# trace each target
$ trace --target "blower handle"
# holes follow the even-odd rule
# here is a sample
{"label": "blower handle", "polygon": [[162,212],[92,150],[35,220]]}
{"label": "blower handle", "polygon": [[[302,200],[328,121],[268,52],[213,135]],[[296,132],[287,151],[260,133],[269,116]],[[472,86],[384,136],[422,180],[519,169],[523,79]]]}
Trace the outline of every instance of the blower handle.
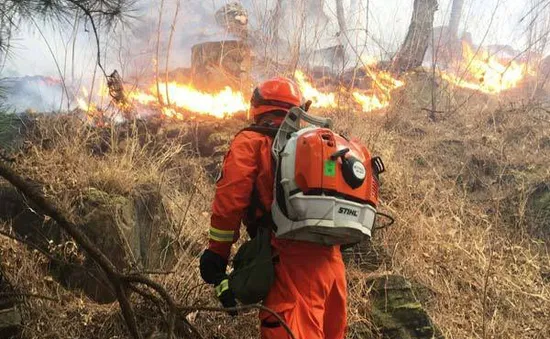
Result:
{"label": "blower handle", "polygon": [[332,128],[332,120],[328,118],[317,117],[306,113],[304,109],[300,107],[292,107],[289,111],[279,128],[272,147],[272,153],[276,160],[280,156],[279,152],[283,149],[291,134],[301,129],[301,122],[304,121],[312,125],[325,128]]}
{"label": "blower handle", "polygon": [[326,128],[332,128],[332,120],[329,118],[324,118],[311,115],[305,112],[306,111],[299,107],[292,107],[289,112],[286,119],[290,119],[294,122],[297,129],[300,128],[299,124],[301,120],[316,126]]}

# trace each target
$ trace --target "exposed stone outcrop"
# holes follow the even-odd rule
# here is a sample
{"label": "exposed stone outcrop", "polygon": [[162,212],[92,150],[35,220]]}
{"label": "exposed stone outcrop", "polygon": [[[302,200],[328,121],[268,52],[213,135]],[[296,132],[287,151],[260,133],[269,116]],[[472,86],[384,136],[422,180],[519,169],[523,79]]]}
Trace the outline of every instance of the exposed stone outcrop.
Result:
{"label": "exposed stone outcrop", "polygon": [[7,156],[18,151],[23,145],[23,136],[30,120],[26,115],[20,115],[0,113],[0,156]]}
{"label": "exposed stone outcrop", "polygon": [[376,277],[367,281],[368,286],[371,286],[370,298],[372,303],[372,318],[382,337],[390,339],[420,339],[443,338],[443,336],[437,327],[433,323],[415,294],[412,284],[403,277],[398,275],[384,275],[386,276]]}
{"label": "exposed stone outcrop", "polygon": [[5,280],[0,269],[0,335],[0,339],[6,339],[14,337],[20,332],[22,321],[21,314],[13,302],[12,297],[8,296],[14,292],[13,288],[9,282]]}
{"label": "exposed stone outcrop", "polygon": [[[121,271],[155,270],[163,270],[171,268],[174,263],[174,256],[171,242],[163,227],[168,224],[165,216],[160,194],[151,187],[143,186],[138,188],[129,196],[110,194],[94,188],[90,188],[82,192],[82,197],[75,209],[80,218],[79,223],[89,238],[113,263]],[[101,270],[89,259],[84,256],[61,232],[53,221],[43,216],[11,187],[0,187],[0,199],[3,203],[0,207],[0,221],[11,221],[13,228],[17,233],[45,251],[59,251],[73,264],[68,264],[63,260],[50,262],[49,268],[53,277],[66,287],[82,290],[87,296],[98,302],[104,303],[114,301],[115,297],[111,288]]]}
{"label": "exposed stone outcrop", "polygon": [[550,183],[541,183],[536,185],[527,199],[528,215],[533,223],[535,232],[548,238],[550,238]]}

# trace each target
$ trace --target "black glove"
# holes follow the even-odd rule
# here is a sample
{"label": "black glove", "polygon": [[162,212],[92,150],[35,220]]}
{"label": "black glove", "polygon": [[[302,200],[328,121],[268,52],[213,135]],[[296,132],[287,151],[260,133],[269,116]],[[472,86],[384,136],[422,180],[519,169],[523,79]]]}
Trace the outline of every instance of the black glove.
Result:
{"label": "black glove", "polygon": [[[204,252],[200,259],[200,271],[202,279],[207,283],[215,286],[216,294],[217,297],[225,308],[234,307],[237,305],[235,298],[231,290],[230,290],[226,273],[227,261],[219,255],[207,249]],[[227,311],[232,316],[238,315],[236,311]]]}
{"label": "black glove", "polygon": [[222,280],[226,279],[226,274],[227,260],[222,257],[216,253],[206,248],[200,259],[200,271],[202,279],[208,284],[211,284],[216,286],[220,284]]}
{"label": "black glove", "polygon": [[[219,285],[215,286],[216,295],[219,300],[224,308],[231,308],[237,306],[234,294],[229,288],[228,279],[224,279]],[[232,316],[236,316],[238,312],[234,310],[226,312]]]}

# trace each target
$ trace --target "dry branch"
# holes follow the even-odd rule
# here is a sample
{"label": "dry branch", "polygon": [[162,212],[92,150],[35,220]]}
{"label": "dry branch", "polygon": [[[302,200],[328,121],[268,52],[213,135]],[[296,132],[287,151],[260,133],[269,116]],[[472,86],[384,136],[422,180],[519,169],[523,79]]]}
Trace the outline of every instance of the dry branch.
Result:
{"label": "dry branch", "polygon": [[[52,202],[47,200],[36,184],[23,178],[1,160],[0,162],[0,175],[18,189],[47,215],[57,222],[60,227],[71,236],[94,262],[100,266],[113,286],[128,330],[132,337],[138,339],[143,338],[138,328],[134,311],[127,294],[128,290],[134,291],[160,308],[167,305],[168,311],[168,338],[173,338],[176,320],[180,320],[184,323],[188,332],[198,338],[202,338],[199,332],[185,317],[188,313],[194,311],[217,312],[226,312],[230,310],[242,311],[253,309],[260,309],[268,312],[278,319],[291,338],[295,339],[294,335],[282,318],[274,311],[260,304],[247,305],[228,309],[219,307],[202,307],[178,305],[172,297],[162,285],[141,274],[121,274],[110,260],[96,247],[82,230],[67,217],[61,209]],[[145,290],[139,288],[133,284],[143,285],[157,293],[161,298]]]}
{"label": "dry branch", "polygon": [[25,196],[31,200],[47,215],[56,221],[58,225],[74,239],[83,249],[90,258],[100,266],[115,289],[116,295],[129,331],[132,337],[141,339],[142,337],[138,330],[134,312],[128,300],[121,276],[111,261],[97,248],[80,228],[68,219],[68,217],[53,203],[47,200],[37,186],[25,180],[2,162],[0,162],[0,175],[22,192]]}

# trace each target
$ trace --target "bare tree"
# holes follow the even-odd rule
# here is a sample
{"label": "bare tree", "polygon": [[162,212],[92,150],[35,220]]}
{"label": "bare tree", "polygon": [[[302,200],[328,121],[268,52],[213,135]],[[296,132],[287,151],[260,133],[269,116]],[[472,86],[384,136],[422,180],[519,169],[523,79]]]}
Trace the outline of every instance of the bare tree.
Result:
{"label": "bare tree", "polygon": [[402,72],[412,68],[421,66],[427,49],[431,39],[431,34],[433,29],[434,15],[438,8],[438,4],[437,0],[415,0],[413,12],[409,28],[408,33],[399,51],[393,61],[393,68],[395,71]]}
{"label": "bare tree", "polygon": [[337,20],[339,27],[339,35],[341,43],[344,47],[346,45],[346,41],[345,36],[347,33],[347,25],[344,10],[343,1],[341,0],[336,0],[336,8]]}
{"label": "bare tree", "polygon": [[280,19],[282,15],[284,7],[284,0],[277,0],[275,7],[272,11],[271,17],[270,18],[271,24],[269,28],[269,34],[271,39],[271,43],[277,41],[279,37],[279,33]]}
{"label": "bare tree", "polygon": [[451,13],[449,25],[449,32],[451,36],[451,38],[458,38],[458,29],[460,22],[462,14],[462,12],[464,4],[464,0],[453,0]]}

